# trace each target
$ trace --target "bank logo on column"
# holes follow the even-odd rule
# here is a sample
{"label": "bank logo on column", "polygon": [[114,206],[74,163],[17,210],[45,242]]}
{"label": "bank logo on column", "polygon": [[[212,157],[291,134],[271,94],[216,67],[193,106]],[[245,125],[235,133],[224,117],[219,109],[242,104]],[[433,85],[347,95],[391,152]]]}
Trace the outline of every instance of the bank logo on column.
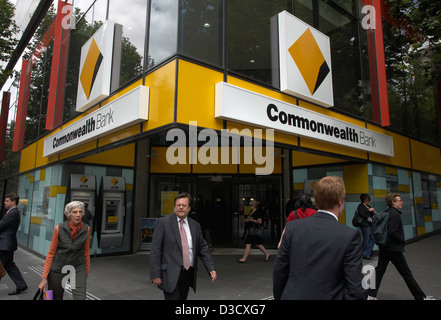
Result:
{"label": "bank logo on column", "polygon": [[81,53],[80,69],[78,87],[76,111],[82,112],[86,110],[103,99],[109,96],[110,90],[114,41],[115,23],[108,21],[82,46]]}
{"label": "bank logo on column", "polygon": [[279,27],[279,43],[280,81],[281,91],[314,103],[327,107],[332,107],[334,104],[331,66],[330,45],[330,38],[313,28],[294,16],[285,11],[278,15]]}

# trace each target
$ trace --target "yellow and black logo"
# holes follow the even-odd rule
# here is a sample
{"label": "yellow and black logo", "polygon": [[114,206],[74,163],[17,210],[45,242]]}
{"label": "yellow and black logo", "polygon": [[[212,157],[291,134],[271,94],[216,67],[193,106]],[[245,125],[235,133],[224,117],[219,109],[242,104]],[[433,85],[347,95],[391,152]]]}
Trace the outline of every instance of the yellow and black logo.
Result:
{"label": "yellow and black logo", "polygon": [[312,96],[314,94],[323,82],[330,71],[330,69],[309,27],[288,50],[290,54],[297,66]]}
{"label": "yellow and black logo", "polygon": [[90,95],[98,73],[100,67],[103,60],[103,56],[94,38],[92,42],[88,51],[83,67],[80,77],[80,81],[87,99],[89,100]]}

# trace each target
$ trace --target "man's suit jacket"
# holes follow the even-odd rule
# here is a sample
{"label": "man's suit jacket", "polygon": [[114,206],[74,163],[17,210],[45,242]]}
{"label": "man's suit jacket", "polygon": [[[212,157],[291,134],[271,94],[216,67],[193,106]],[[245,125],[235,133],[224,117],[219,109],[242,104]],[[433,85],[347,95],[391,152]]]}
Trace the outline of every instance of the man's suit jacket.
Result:
{"label": "man's suit jacket", "polygon": [[[182,256],[181,239],[176,215],[174,214],[159,219],[154,232],[152,243],[150,249],[150,279],[162,278],[162,284],[161,289],[166,292],[172,292],[176,287],[182,266]],[[194,272],[192,288],[196,293],[196,281],[198,257],[201,259],[208,273],[215,270],[215,266],[206,242],[203,237],[200,224],[191,218],[187,218],[188,222],[193,244],[193,264]]]}
{"label": "man's suit jacket", "polygon": [[284,236],[275,261],[273,273],[274,299],[322,300],[347,299],[366,299],[365,291],[362,287],[362,244],[360,234],[357,230],[348,227],[339,222],[329,214],[319,211],[313,216],[292,221],[287,224]]}
{"label": "man's suit jacket", "polygon": [[18,243],[17,242],[17,238],[16,234],[20,224],[20,215],[19,211],[16,207],[11,209],[8,213],[6,213],[0,221],[0,251],[16,251]]}

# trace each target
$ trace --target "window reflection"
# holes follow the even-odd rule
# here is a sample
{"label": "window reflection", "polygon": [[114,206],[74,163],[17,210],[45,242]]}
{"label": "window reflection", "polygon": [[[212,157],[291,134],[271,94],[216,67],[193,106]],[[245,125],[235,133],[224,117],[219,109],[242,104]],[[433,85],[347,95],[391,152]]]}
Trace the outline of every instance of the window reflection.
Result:
{"label": "window reflection", "polygon": [[146,7],[148,3],[144,0],[133,0],[129,1],[111,0],[109,2],[109,20],[122,25],[123,30],[122,39],[120,78],[119,85],[121,86],[125,84],[142,73],[143,69],[144,46],[145,38]]}
{"label": "window reflection", "polygon": [[[75,29],[71,31],[70,38],[68,66],[65,88],[65,100],[63,112],[63,119],[64,121],[69,119],[76,115],[76,104],[80,62],[81,54],[81,48],[106,20],[107,8],[107,0],[97,0],[92,7],[88,8],[86,6],[87,13],[83,12],[81,7],[75,6],[79,3],[74,3],[74,12],[76,24]],[[85,1],[80,4],[85,4]]]}
{"label": "window reflection", "polygon": [[151,68],[165,60],[177,52],[178,13],[178,8],[179,2],[175,0],[151,0],[151,7],[149,43],[149,47],[148,68]]}
{"label": "window reflection", "polygon": [[181,1],[180,12],[180,40],[179,51],[184,54],[206,62],[212,63],[219,66],[222,66],[222,11],[222,0],[209,0],[205,1],[193,0]]}
{"label": "window reflection", "polygon": [[291,8],[290,1],[283,0],[271,1],[250,0],[228,1],[227,25],[228,53],[228,68],[233,71],[238,72],[254,79],[272,84],[272,72],[271,68],[272,64],[271,49],[271,18],[284,10],[291,12]]}
{"label": "window reflection", "polygon": [[319,1],[320,31],[330,37],[331,47],[332,67],[334,94],[334,105],[336,109],[342,110],[357,116],[364,117],[363,91],[360,66],[360,56],[359,49],[360,44],[358,30],[358,20],[355,13],[355,3],[342,0],[338,1],[323,1]]}

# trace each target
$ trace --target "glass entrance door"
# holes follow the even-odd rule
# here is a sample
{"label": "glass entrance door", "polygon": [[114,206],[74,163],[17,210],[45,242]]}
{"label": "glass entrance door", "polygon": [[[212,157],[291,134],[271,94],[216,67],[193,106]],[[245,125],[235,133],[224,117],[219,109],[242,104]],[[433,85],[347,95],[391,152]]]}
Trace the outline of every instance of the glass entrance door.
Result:
{"label": "glass entrance door", "polygon": [[210,175],[205,176],[198,176],[195,183],[195,209],[196,217],[201,225],[205,239],[210,246],[223,247],[231,247],[232,228],[231,230],[232,218],[231,214],[232,210],[232,196],[231,192],[232,180],[232,176]]}
{"label": "glass entrance door", "polygon": [[200,223],[205,237],[209,245],[217,247],[237,247],[241,248],[245,246],[245,241],[244,224],[240,217],[249,213],[249,201],[254,199],[260,202],[261,208],[264,212],[265,216],[264,224],[264,245],[270,248],[276,248],[281,235],[281,216],[282,212],[281,201],[281,176],[248,176],[235,177],[224,175],[206,176],[198,176],[195,180],[195,200],[194,207],[196,218]]}
{"label": "glass entrance door", "polygon": [[260,203],[260,208],[264,213],[264,219],[263,223],[264,231],[264,241],[263,245],[267,248],[277,248],[281,233],[282,212],[281,199],[281,176],[242,176],[237,179],[234,184],[233,200],[234,216],[232,230],[233,245],[236,247],[244,247],[247,233],[244,222],[242,221],[241,216],[246,217],[250,212],[249,202],[254,199]]}

